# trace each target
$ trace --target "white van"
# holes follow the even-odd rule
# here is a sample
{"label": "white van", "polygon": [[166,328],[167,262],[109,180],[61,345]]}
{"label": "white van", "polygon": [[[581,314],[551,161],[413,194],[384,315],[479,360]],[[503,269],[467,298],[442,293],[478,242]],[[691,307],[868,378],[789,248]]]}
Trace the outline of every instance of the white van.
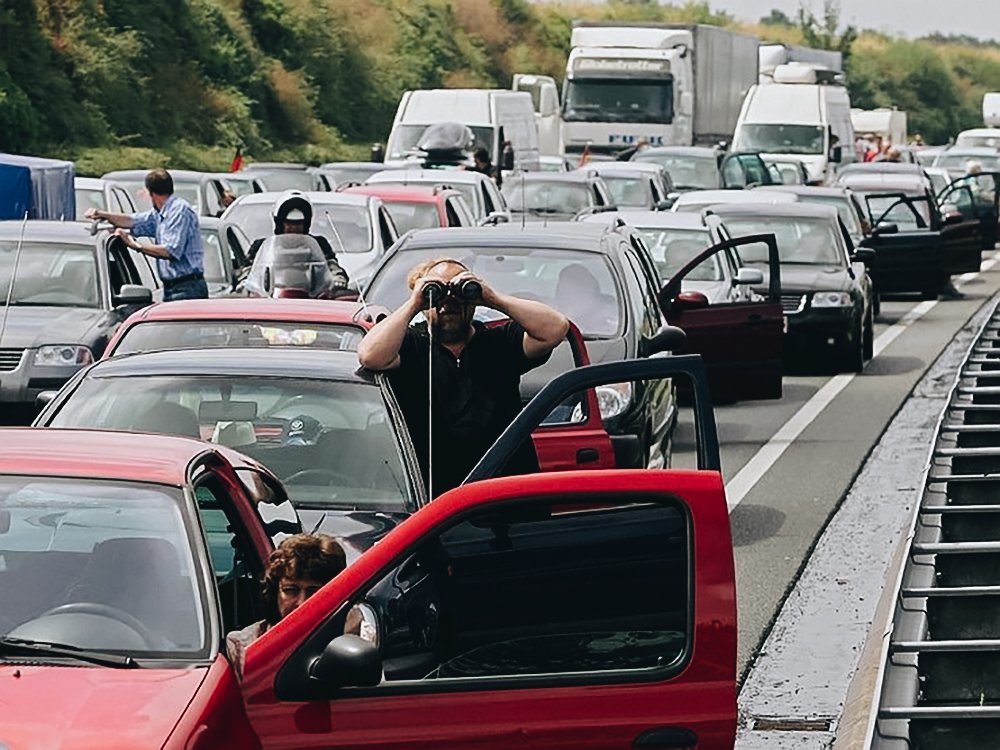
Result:
{"label": "white van", "polygon": [[386,161],[404,161],[415,148],[420,137],[427,126],[445,122],[456,122],[469,126],[475,135],[477,144],[489,150],[494,165],[501,165],[504,141],[510,141],[514,152],[514,167],[520,169],[538,169],[539,145],[532,99],[529,93],[504,90],[472,89],[434,89],[405,91],[402,95],[386,147]]}
{"label": "white van", "polygon": [[870,133],[880,136],[883,140],[896,145],[904,145],[908,142],[907,127],[907,113],[894,109],[880,108],[872,110],[851,109],[851,116],[852,125],[855,133],[862,135]]}
{"label": "white van", "polygon": [[513,91],[524,91],[532,97],[533,106],[538,134],[540,154],[546,156],[557,156],[563,154],[560,140],[561,132],[561,121],[558,86],[554,78],[549,76],[530,74],[514,74],[512,86]]}
{"label": "white van", "polygon": [[844,86],[824,82],[826,72],[805,65],[792,63],[775,68],[773,83],[753,86],[745,98],[735,130],[732,151],[760,151],[765,159],[769,156],[790,156],[803,163],[809,173],[811,182],[821,184],[832,178],[835,163],[856,161],[849,94]]}

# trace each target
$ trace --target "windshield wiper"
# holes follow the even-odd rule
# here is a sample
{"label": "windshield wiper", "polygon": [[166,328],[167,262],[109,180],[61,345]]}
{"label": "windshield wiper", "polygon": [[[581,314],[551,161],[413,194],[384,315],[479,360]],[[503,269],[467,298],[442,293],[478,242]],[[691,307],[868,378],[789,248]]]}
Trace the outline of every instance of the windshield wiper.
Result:
{"label": "windshield wiper", "polygon": [[103,666],[118,668],[137,668],[141,666],[129,655],[116,655],[98,651],[81,648],[73,645],[11,637],[0,637],[0,656],[18,654],[42,655],[51,657],[68,658],[84,661]]}

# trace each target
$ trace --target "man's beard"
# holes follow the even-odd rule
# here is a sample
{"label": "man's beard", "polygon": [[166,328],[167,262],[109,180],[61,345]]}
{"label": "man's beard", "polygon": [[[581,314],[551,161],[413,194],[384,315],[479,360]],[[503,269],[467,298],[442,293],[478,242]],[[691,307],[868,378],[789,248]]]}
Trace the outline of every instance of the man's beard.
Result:
{"label": "man's beard", "polygon": [[462,311],[449,311],[449,315],[443,315],[444,311],[439,309],[432,326],[433,335],[435,340],[446,344],[457,343],[465,340],[468,336],[470,321]]}

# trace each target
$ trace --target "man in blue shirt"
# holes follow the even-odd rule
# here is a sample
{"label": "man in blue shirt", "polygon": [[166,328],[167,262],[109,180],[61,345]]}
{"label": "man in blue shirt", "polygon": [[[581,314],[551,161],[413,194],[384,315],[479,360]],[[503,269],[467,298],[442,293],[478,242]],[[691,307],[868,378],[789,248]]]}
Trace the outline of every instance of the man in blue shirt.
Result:
{"label": "man in blue shirt", "polygon": [[[156,169],[146,174],[145,185],[153,205],[151,210],[130,215],[91,209],[86,214],[87,218],[106,220],[117,228],[115,233],[131,249],[156,258],[159,275],[163,283],[164,301],[185,299],[208,298],[208,289],[204,277],[203,252],[197,214],[189,203],[175,195],[172,177],[165,169]],[[154,237],[154,244],[144,245],[137,242],[134,237]]]}

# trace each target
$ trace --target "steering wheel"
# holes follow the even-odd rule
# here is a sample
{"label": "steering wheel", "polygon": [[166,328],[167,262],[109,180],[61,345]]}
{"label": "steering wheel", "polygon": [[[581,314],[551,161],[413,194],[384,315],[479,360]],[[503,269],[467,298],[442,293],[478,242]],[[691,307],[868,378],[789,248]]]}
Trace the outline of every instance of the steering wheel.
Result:
{"label": "steering wheel", "polygon": [[121,609],[106,604],[95,602],[72,602],[55,607],[44,612],[35,619],[52,615],[71,614],[87,614],[100,616],[117,621],[135,631],[142,639],[147,647],[154,650],[163,645],[163,639],[155,634],[141,621],[133,615]]}
{"label": "steering wheel", "polygon": [[286,484],[306,484],[324,486],[330,486],[337,485],[350,487],[356,485],[356,480],[341,473],[327,469],[314,468],[297,471],[282,480]]}

